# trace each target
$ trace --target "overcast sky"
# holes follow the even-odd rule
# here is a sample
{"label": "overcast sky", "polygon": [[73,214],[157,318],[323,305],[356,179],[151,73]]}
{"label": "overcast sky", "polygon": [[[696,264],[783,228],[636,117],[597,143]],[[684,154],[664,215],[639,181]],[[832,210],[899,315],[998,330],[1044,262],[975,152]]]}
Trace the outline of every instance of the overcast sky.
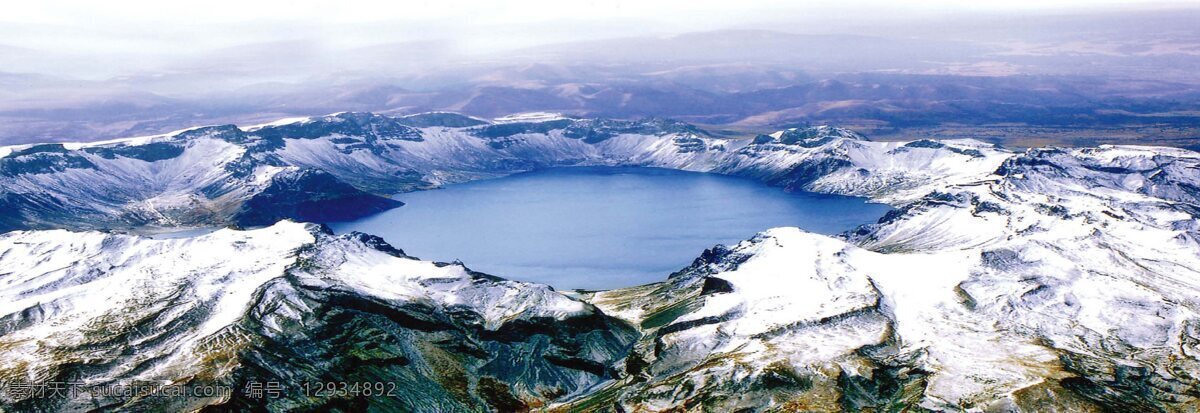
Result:
{"label": "overcast sky", "polygon": [[3,42],[14,46],[70,52],[119,51],[177,51],[182,44],[192,48],[217,48],[249,43],[312,38],[350,45],[441,38],[463,39],[484,46],[513,46],[553,39],[620,35],[626,33],[698,31],[792,20],[801,22],[846,18],[848,13],[864,20],[973,12],[982,13],[1021,10],[1071,10],[1126,6],[1153,7],[1193,4],[1197,1],[1077,0],[943,0],[899,2],[882,0],[830,1],[744,0],[531,0],[509,1],[469,0],[402,1],[209,0],[203,1],[58,1],[54,0],[6,3],[0,21],[4,25]]}
{"label": "overcast sky", "polygon": [[[350,48],[389,43],[441,40],[456,52],[475,53],[576,40],[757,27],[796,32],[838,32],[840,27],[868,26],[872,23],[957,15],[983,15],[1022,12],[1048,13],[1123,8],[1166,8],[1196,5],[1197,1],[1073,0],[940,0],[899,3],[885,0],[817,1],[753,0],[523,0],[519,1],[453,0],[421,1],[330,1],[268,0],[136,1],[53,0],[6,3],[0,17],[0,47],[8,56],[0,59],[10,71],[27,67],[49,71],[47,67],[75,75],[111,76],[126,71],[151,70],[173,59],[195,56],[240,46],[276,42],[305,42],[327,48]],[[48,60],[38,67],[38,52],[89,58]]]}

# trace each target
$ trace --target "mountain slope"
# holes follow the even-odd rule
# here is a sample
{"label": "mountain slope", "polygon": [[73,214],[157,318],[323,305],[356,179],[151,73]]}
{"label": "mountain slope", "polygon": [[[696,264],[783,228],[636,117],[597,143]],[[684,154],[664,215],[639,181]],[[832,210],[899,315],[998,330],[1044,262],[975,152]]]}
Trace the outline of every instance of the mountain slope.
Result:
{"label": "mountain slope", "polygon": [[587,299],[608,312],[640,326],[644,334],[634,350],[645,369],[604,393],[574,402],[579,406],[616,403],[628,409],[656,410],[690,406],[708,409],[833,410],[895,409],[1041,411],[1052,408],[1073,411],[1193,411],[1200,406],[1200,350],[1196,327],[1200,319],[1200,248],[1195,190],[1200,180],[1200,154],[1163,148],[1106,147],[1071,150],[1033,150],[1008,160],[987,182],[946,186],[851,237],[858,246],[792,229],[774,229],[732,248],[716,247],[663,284],[593,294]]}
{"label": "mountain slope", "polygon": [[[511,406],[537,404],[580,393],[614,375],[610,365],[622,356],[635,336],[632,329],[583,303],[544,286],[508,281],[470,271],[463,266],[419,261],[363,233],[334,236],[315,226],[285,222],[254,231],[224,230],[195,238],[160,240],[97,233],[15,232],[1,236],[4,287],[0,341],[0,376],[7,384],[17,380],[77,383],[91,392],[50,397],[15,397],[11,391],[3,396],[4,404],[18,410],[240,410],[253,408],[358,411],[364,408],[380,410],[509,410]],[[227,386],[234,393],[207,397],[125,397],[103,393],[104,386],[132,381],[161,386]],[[306,393],[300,386],[331,382],[387,382],[391,397],[357,398]],[[284,398],[262,399],[242,391],[247,383],[285,383]]]}
{"label": "mountain slope", "polygon": [[[300,218],[315,205],[332,200],[355,201],[363,210],[349,212],[344,215],[356,216],[398,206],[397,202],[369,194],[332,177],[328,172],[285,164],[273,155],[256,150],[255,142],[245,143],[241,130],[231,127],[211,127],[151,138],[138,142],[125,142],[68,149],[62,144],[41,145],[15,150],[0,159],[0,193],[10,209],[5,213],[6,226],[0,229],[61,227],[66,228],[117,228],[150,225],[173,227],[231,224],[263,224],[286,218]],[[255,210],[256,202],[270,204]],[[322,218],[309,213],[309,218]]]}

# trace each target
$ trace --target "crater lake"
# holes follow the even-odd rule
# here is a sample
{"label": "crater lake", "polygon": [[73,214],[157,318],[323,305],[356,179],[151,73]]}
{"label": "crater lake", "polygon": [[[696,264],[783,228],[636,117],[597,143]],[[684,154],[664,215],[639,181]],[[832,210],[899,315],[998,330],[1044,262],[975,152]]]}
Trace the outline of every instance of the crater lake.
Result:
{"label": "crater lake", "polygon": [[471,269],[511,279],[543,283],[562,289],[610,289],[663,281],[671,273],[687,266],[707,248],[717,244],[734,244],[772,227],[793,226],[817,233],[834,235],[877,220],[891,208],[886,205],[866,202],[864,198],[786,191],[750,179],[664,169],[628,167],[570,167],[539,170],[500,178],[450,185],[440,189],[398,194],[404,206],[351,222],[329,223],[336,233],[356,231],[377,235],[416,258],[446,262],[461,261]]}

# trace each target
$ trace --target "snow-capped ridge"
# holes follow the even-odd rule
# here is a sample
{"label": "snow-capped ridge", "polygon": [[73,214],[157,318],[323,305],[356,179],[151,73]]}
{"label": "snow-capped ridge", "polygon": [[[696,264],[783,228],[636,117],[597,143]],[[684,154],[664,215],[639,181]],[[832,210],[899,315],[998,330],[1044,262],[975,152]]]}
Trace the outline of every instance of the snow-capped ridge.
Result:
{"label": "snow-capped ridge", "polygon": [[[797,145],[805,147],[815,147],[824,145],[837,139],[842,139],[862,141],[870,141],[867,137],[851,130],[827,125],[820,125],[811,127],[797,128],[791,128],[775,132],[769,135],[761,135],[761,137],[768,137],[773,138],[776,143],[781,143],[787,145]],[[766,139],[759,139],[755,143],[767,143]]]}
{"label": "snow-capped ridge", "polygon": [[4,158],[14,153],[18,153],[22,151],[37,147],[50,146],[61,146],[64,150],[75,151],[90,148],[113,146],[140,146],[152,143],[170,140],[175,137],[186,132],[206,127],[207,126],[196,126],[159,134],[105,140],[82,142],[55,142],[0,146],[0,159]]}
{"label": "snow-capped ridge", "polygon": [[[633,335],[632,329],[600,313],[593,306],[540,285],[511,281],[473,272],[460,265],[415,260],[377,238],[362,234],[333,235],[324,226],[286,221],[254,230],[225,229],[188,238],[158,239],[96,232],[18,231],[0,235],[0,267],[7,269],[0,278],[0,368],[7,380],[31,380],[61,373],[90,384],[143,382],[176,383],[245,380],[244,374],[281,380],[287,377],[316,381],[346,373],[348,379],[363,366],[344,366],[312,352],[320,349],[393,363],[400,367],[418,364],[413,373],[423,378],[447,354],[505,364],[525,363],[544,374],[531,376],[508,372],[478,372],[506,381],[513,393],[528,401],[573,395],[606,379]],[[75,393],[56,399],[67,411],[104,400],[158,411],[185,400],[202,405],[224,404],[223,395],[130,399],[121,394],[106,395]],[[462,397],[429,393],[410,398],[404,406],[487,404],[481,396]],[[14,393],[0,392],[0,406],[24,409],[38,400]],[[320,376],[305,374],[294,362],[323,365]],[[346,341],[345,334],[373,333],[362,341]],[[258,365],[262,356],[287,356],[275,363]],[[558,387],[561,392],[544,395],[543,387]],[[311,352],[289,353],[306,347]]]}
{"label": "snow-capped ridge", "polygon": [[534,123],[572,119],[560,113],[550,112],[527,112],[525,113],[520,113],[503,116],[492,119],[492,122],[497,124],[512,123]]}

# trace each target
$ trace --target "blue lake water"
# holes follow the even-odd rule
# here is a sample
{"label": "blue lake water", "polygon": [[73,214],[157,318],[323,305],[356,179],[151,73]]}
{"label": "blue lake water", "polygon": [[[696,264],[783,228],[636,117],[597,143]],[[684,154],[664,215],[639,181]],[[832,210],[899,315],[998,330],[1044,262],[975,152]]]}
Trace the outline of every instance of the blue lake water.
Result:
{"label": "blue lake water", "polygon": [[690,264],[704,249],[719,243],[734,244],[770,227],[795,226],[817,233],[836,234],[879,219],[890,207],[868,203],[860,198],[804,193],[789,193],[751,180],[708,174],[649,168],[580,167],[549,169],[449,186],[442,189],[401,194],[396,197],[407,205],[356,221],[329,224],[338,233],[357,231],[378,235],[410,255],[438,261],[460,260],[472,269],[512,279],[545,283],[561,289],[610,289],[666,280],[667,275]]}

